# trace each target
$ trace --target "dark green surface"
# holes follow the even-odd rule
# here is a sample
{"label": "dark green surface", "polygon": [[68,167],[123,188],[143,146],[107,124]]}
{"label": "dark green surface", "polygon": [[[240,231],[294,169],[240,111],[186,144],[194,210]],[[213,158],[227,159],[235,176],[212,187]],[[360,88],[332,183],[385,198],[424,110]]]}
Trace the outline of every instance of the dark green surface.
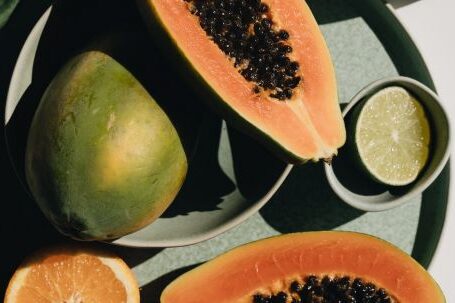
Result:
{"label": "dark green surface", "polygon": [[15,8],[19,2],[19,0],[0,0],[0,28],[4,27],[3,26],[8,20],[10,16],[13,12]]}
{"label": "dark green surface", "polygon": [[[349,207],[340,201],[327,186],[321,164],[309,164],[295,169],[283,186],[270,202],[257,214],[239,226],[214,239],[189,247],[166,249],[142,249],[114,248],[134,269],[143,288],[141,296],[149,302],[155,302],[162,288],[179,274],[199,263],[241,243],[279,233],[307,230],[345,229],[369,232],[383,237],[409,252],[424,266],[428,266],[438,242],[444,219],[447,202],[449,175],[448,165],[436,181],[423,195],[423,202],[416,200],[398,209],[381,213],[364,213]],[[362,86],[375,79],[399,73],[419,80],[432,87],[431,78],[420,55],[404,30],[379,0],[310,0],[309,3],[328,40],[337,72],[341,102],[347,102]],[[38,247],[65,239],[55,232],[23,190],[16,178],[6,155],[5,143],[1,140],[1,151],[4,197],[8,197],[8,203],[3,203],[1,229],[4,244],[3,255],[7,263],[1,269],[1,289],[3,290],[12,271],[26,254]],[[0,98],[4,100],[14,64],[25,39],[31,29],[51,1],[40,1],[22,0],[9,22],[0,32]],[[381,49],[380,44],[386,46],[387,54]],[[372,35],[369,28],[375,32],[376,36]],[[54,51],[58,55],[58,47]]]}

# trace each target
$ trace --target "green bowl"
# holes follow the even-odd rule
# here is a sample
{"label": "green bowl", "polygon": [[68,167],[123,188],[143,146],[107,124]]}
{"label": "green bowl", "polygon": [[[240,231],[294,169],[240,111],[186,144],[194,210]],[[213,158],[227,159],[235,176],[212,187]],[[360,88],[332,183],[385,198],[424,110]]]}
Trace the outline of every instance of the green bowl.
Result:
{"label": "green bowl", "polygon": [[[371,186],[376,188],[370,192],[363,190],[354,190],[352,186],[347,186],[346,184],[364,183],[366,181],[359,179],[365,177],[360,174],[356,175],[359,180],[343,180],[342,173],[337,172],[333,165],[325,164],[325,172],[329,183],[335,193],[346,203],[358,209],[366,211],[382,211],[397,207],[405,203],[424,191],[436,178],[440,174],[446,163],[449,157],[450,151],[450,131],[449,120],[446,111],[443,106],[438,97],[432,90],[416,80],[407,77],[397,76],[378,80],[366,86],[358,93],[353,98],[343,111],[343,116],[345,119],[346,125],[350,125],[349,114],[357,105],[362,106],[361,102],[378,91],[386,87],[393,86],[400,86],[406,89],[418,99],[424,108],[430,123],[431,131],[431,148],[429,161],[416,181],[407,186],[398,189],[385,186]],[[346,158],[352,154],[348,152],[349,146],[340,151],[339,158],[334,161],[341,161],[354,160]],[[344,178],[353,178],[347,174]],[[352,133],[348,131],[348,137]]]}

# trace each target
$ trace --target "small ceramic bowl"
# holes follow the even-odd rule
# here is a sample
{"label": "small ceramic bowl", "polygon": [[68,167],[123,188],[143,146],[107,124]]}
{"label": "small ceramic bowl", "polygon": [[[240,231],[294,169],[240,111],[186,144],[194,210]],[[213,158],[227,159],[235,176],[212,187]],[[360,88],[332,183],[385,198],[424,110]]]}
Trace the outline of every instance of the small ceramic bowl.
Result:
{"label": "small ceramic bowl", "polygon": [[[404,187],[388,187],[371,182],[363,175],[357,174],[357,180],[348,174],[344,174],[343,171],[351,171],[351,166],[335,162],[350,162],[346,157],[345,150],[341,150],[333,165],[325,164],[325,171],[329,184],[337,195],[348,204],[358,209],[366,211],[381,211],[400,206],[420,194],[433,182],[443,169],[449,157],[450,129],[448,117],[437,95],[429,88],[414,79],[398,76],[375,81],[364,88],[357,94],[353,98],[343,111],[343,116],[348,124],[350,111],[360,102],[383,88],[391,86],[400,86],[406,89],[418,99],[424,108],[430,123],[431,131],[431,148],[429,160],[427,164],[416,181]],[[356,188],[351,184],[362,184]],[[341,169],[336,168],[341,165]],[[365,189],[370,186],[370,190]]]}

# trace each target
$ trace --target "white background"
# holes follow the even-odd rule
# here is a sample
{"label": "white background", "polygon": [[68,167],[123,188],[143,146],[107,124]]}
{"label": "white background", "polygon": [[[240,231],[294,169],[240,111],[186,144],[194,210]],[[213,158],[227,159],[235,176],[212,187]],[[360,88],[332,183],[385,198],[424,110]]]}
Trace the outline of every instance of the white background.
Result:
{"label": "white background", "polygon": [[[419,48],[431,72],[437,91],[449,112],[452,123],[451,131],[454,135],[455,124],[455,82],[455,0],[389,0],[390,4],[395,8],[398,15]],[[455,178],[453,174],[455,170],[455,160],[452,156],[451,165],[451,181],[449,202],[447,215],[442,236],[435,256],[429,270],[441,286],[446,296],[447,302],[455,302],[455,206],[454,202]]]}

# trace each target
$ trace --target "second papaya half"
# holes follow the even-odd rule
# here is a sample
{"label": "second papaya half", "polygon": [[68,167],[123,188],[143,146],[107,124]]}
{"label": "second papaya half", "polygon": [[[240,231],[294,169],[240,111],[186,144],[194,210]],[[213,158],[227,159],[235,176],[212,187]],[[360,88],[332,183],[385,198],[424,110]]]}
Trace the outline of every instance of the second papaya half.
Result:
{"label": "second papaya half", "polygon": [[308,6],[301,0],[282,1],[278,0],[256,1],[225,0],[217,1],[187,0],[139,0],[141,10],[157,40],[171,55],[176,55],[178,66],[207,97],[213,107],[229,122],[261,141],[288,163],[302,163],[308,160],[330,159],[345,142],[345,129],[338,102],[335,75],[329,52],[318,26]]}

